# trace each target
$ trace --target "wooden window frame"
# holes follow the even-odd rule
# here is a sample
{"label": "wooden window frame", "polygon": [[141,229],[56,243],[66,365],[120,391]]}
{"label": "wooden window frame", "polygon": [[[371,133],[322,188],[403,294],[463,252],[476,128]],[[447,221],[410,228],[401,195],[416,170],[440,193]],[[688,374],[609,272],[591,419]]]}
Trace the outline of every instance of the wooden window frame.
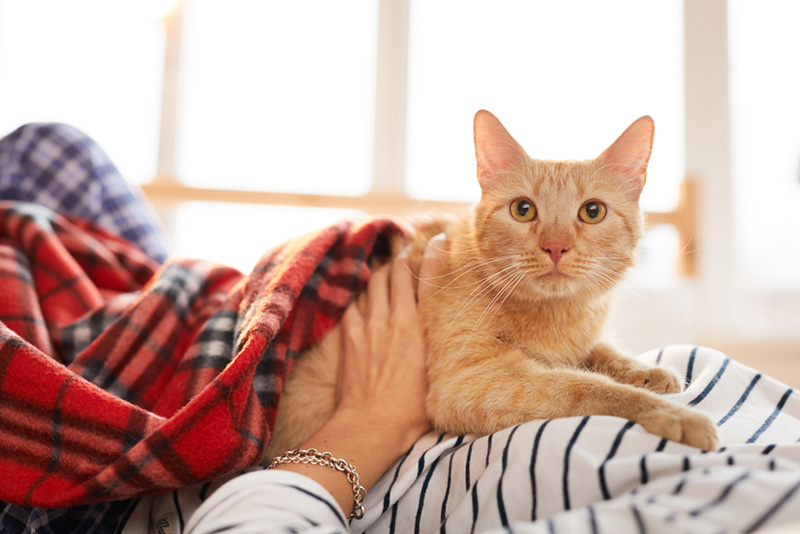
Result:
{"label": "wooden window frame", "polygon": [[[465,203],[413,199],[407,195],[404,188],[409,19],[410,0],[380,0],[379,8],[376,83],[376,97],[374,118],[372,186],[368,194],[356,197],[190,187],[180,182],[176,169],[177,126],[179,109],[181,46],[183,30],[183,0],[178,0],[172,10],[164,18],[166,37],[158,161],[158,173],[151,182],[141,186],[145,193],[159,211],[165,214],[184,202],[195,201],[351,209],[373,214],[400,216],[419,211],[462,211],[470,205]],[[696,255],[692,252],[698,248],[696,234],[697,180],[685,179],[682,183],[677,207],[669,212],[648,212],[645,217],[650,226],[666,224],[677,228],[680,244],[692,246],[679,255],[678,272],[683,275],[696,275]]]}

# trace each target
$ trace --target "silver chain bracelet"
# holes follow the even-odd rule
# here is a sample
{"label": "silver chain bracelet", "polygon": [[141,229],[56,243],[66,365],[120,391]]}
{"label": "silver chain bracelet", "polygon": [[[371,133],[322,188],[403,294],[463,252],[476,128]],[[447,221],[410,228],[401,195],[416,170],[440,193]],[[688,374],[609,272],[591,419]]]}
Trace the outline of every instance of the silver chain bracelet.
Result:
{"label": "silver chain bracelet", "polygon": [[287,464],[295,463],[325,466],[346,474],[348,482],[351,484],[354,494],[354,504],[350,519],[361,519],[364,515],[365,510],[363,505],[363,501],[366,491],[364,487],[360,485],[360,478],[355,467],[344,460],[334,458],[330,452],[319,453],[314,447],[309,449],[294,449],[286,452],[281,455],[274,458],[267,469],[271,469],[280,464]]}

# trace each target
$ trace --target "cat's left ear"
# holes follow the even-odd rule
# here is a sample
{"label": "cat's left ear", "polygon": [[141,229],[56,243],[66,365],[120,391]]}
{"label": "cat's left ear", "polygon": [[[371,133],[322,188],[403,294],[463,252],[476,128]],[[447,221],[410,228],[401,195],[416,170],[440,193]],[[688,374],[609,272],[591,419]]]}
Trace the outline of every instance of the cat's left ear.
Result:
{"label": "cat's left ear", "polygon": [[646,172],[651,153],[654,134],[654,122],[650,116],[643,116],[630,125],[621,136],[596,159],[602,166],[607,168],[612,172],[625,178],[634,199],[638,200],[646,181]]}

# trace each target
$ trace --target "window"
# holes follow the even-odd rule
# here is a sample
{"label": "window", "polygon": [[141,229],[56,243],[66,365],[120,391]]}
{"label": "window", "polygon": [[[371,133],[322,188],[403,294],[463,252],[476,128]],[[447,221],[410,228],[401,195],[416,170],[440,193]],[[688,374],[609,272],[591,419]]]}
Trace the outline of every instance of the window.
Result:
{"label": "window", "polygon": [[164,49],[164,29],[158,17],[158,5],[152,1],[130,2],[95,0],[0,0],[0,131],[7,133],[24,123],[45,121],[69,123],[87,132],[103,146],[126,177],[135,184],[150,181],[156,170]]}
{"label": "window", "polygon": [[800,19],[800,4],[791,0],[767,0],[757,3],[736,0],[729,3],[731,71],[732,165],[734,248],[742,311],[736,318],[740,328],[752,334],[779,336],[796,335],[800,319],[800,221],[796,211],[800,204],[800,128],[800,71],[792,66],[800,63],[800,39],[795,22]]}
{"label": "window", "polygon": [[498,117],[532,157],[546,159],[588,159],[596,157],[639,116],[650,114],[656,122],[656,140],[642,201],[646,209],[671,210],[677,202],[677,186],[683,176],[683,89],[682,2],[641,2],[636,0],[535,2],[523,0],[418,0],[411,3],[407,148],[407,189],[415,197],[474,201],[480,195],[475,175],[472,123],[474,112],[485,107]]}
{"label": "window", "polygon": [[[479,107],[493,111],[534,158],[594,158],[640,115],[651,114],[656,121],[656,140],[642,201],[648,211],[672,210],[678,203],[678,183],[698,164],[697,242],[681,237],[672,226],[656,226],[646,235],[640,265],[623,293],[614,326],[633,352],[665,343],[702,342],[734,352],[742,338],[797,340],[800,317],[800,227],[793,213],[800,199],[800,79],[795,66],[800,58],[800,38],[792,25],[800,16],[795,0],[693,2],[689,0],[638,1],[634,0],[535,2],[527,0],[295,0],[173,0],[184,14],[177,35],[155,12],[171,0],[74,0],[0,0],[0,129],[4,133],[30,121],[68,121],[97,138],[129,179],[144,184],[167,216],[179,254],[209,258],[247,270],[264,249],[288,237],[364,210],[374,211],[420,201],[419,209],[437,209],[445,201],[471,202],[477,199],[471,119]],[[696,277],[678,277],[673,265],[696,248],[700,262]],[[178,71],[167,60],[175,42],[182,46]],[[162,154],[176,153],[167,168],[159,168],[159,140]],[[165,122],[177,133],[174,142],[160,137]],[[243,221],[256,230],[237,243]]]}
{"label": "window", "polygon": [[186,0],[184,13],[179,112],[179,133],[177,141],[178,175],[183,182],[192,186],[325,194],[358,195],[368,192],[370,185],[377,21],[377,3],[370,0],[331,1],[327,0],[267,1],[261,0]]}

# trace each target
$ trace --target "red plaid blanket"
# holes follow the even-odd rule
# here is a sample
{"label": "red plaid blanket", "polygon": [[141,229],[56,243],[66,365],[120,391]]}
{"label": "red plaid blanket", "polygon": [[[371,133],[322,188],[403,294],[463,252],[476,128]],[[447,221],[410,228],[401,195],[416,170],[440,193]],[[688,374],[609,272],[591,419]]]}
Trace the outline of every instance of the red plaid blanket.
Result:
{"label": "red plaid blanket", "polygon": [[196,260],[172,260],[160,267],[132,245],[88,223],[65,218],[34,204],[0,201],[0,500],[44,508],[134,497],[209,480],[256,463],[269,440],[284,377],[298,353],[318,339],[337,321],[355,293],[364,287],[370,273],[366,261],[398,227],[389,220],[375,219],[360,223],[344,222],[278,247],[263,256],[250,276],[224,266]]}

